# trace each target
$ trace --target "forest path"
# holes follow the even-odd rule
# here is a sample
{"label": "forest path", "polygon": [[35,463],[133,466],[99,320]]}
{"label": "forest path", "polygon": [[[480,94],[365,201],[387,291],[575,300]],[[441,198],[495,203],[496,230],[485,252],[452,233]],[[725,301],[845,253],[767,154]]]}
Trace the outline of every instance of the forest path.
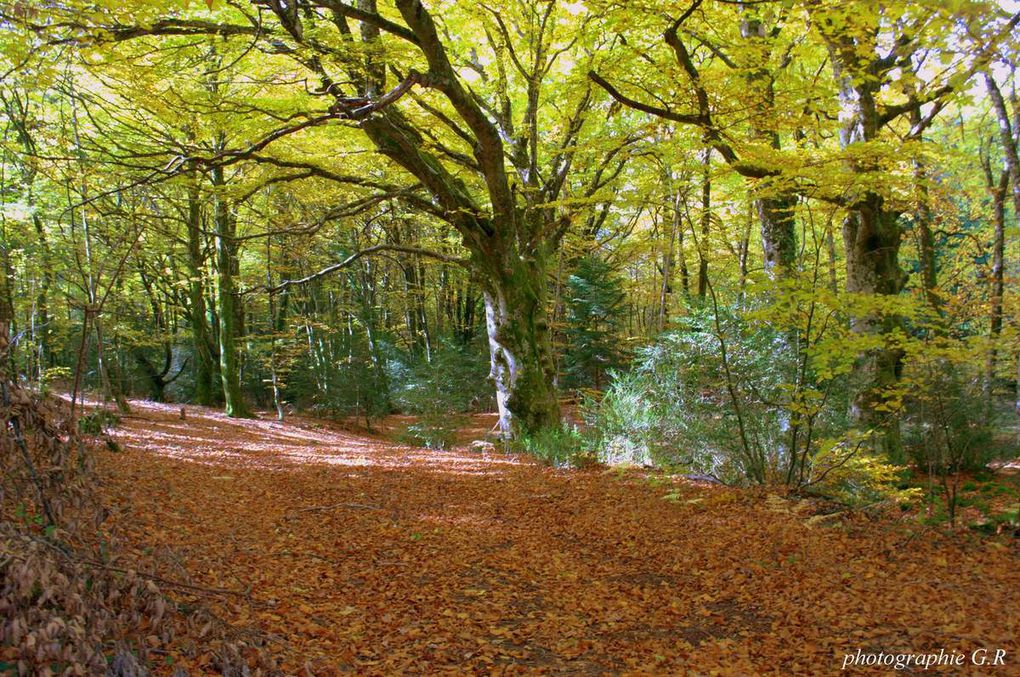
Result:
{"label": "forest path", "polygon": [[154,551],[166,563],[160,575],[208,587],[250,590],[253,602],[217,595],[206,602],[231,625],[256,627],[267,635],[287,674],[530,673],[536,672],[677,674],[716,668],[727,674],[826,674],[838,672],[846,652],[1006,649],[1015,669],[1020,625],[1020,570],[1015,547],[992,541],[946,539],[931,531],[859,518],[812,525],[795,503],[739,491],[682,484],[655,485],[637,471],[558,471],[508,457],[412,449],[353,434],[315,420],[236,420],[191,406],[182,421],[179,407],[138,402],[113,434],[124,450],[99,454],[104,491],[112,525],[125,534],[139,556]]}

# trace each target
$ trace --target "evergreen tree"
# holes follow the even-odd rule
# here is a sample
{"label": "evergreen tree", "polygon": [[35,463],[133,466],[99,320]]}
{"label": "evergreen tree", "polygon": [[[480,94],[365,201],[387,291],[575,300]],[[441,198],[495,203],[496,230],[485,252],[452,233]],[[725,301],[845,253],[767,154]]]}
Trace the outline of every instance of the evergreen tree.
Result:
{"label": "evergreen tree", "polygon": [[586,255],[579,260],[574,273],[568,278],[567,321],[566,335],[568,344],[565,356],[565,369],[568,383],[572,386],[601,388],[606,371],[623,365],[625,352],[621,349],[618,330],[623,310],[624,293],[620,279],[606,262],[592,255]]}

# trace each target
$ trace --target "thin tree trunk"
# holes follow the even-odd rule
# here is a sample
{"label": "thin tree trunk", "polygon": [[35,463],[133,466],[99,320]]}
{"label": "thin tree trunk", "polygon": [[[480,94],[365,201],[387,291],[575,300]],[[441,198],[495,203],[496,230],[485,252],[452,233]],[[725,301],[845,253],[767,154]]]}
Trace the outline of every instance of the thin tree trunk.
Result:
{"label": "thin tree trunk", "polygon": [[990,345],[988,352],[984,385],[984,394],[986,402],[986,418],[990,418],[993,405],[995,376],[997,368],[998,344],[1002,331],[1003,321],[1004,278],[1005,224],[1005,197],[1008,187],[1009,174],[1005,171],[1001,172],[998,182],[993,181],[990,164],[985,167],[987,184],[993,198],[993,215],[994,231],[992,253],[992,258],[989,329]]}
{"label": "thin tree trunk", "polygon": [[835,295],[838,291],[837,253],[832,225],[830,217],[826,226],[826,231],[825,235],[828,261],[829,275],[829,289]]}
{"label": "thin tree trunk", "polygon": [[678,226],[678,219],[672,210],[667,219],[663,219],[664,223],[668,223],[665,241],[665,248],[662,259],[662,277],[659,292],[659,298],[656,330],[662,332],[666,326],[670,309],[670,302],[673,291],[673,274],[675,254],[676,237]]}
{"label": "thin tree trunk", "polygon": [[222,167],[214,167],[212,171],[212,182],[215,190],[214,199],[214,215],[216,238],[218,296],[220,370],[226,414],[231,417],[250,417],[251,413],[244,399],[240,385],[240,366],[237,352],[239,300],[235,287],[234,274],[236,224],[231,214],[224,194],[225,182]]}
{"label": "thin tree trunk", "polygon": [[[984,77],[993,107],[998,118],[1000,142],[1003,150],[1012,188],[1012,193],[1014,217],[1020,227],[1020,161],[1017,136],[1010,119],[1009,112],[1000,90],[991,73],[986,70]],[[1020,415],[1020,352],[1017,354],[1017,399],[1015,404],[1016,412]]]}
{"label": "thin tree trunk", "polygon": [[[749,259],[750,237],[752,226],[753,214],[749,212],[748,220],[740,240],[738,249],[739,279],[738,285],[740,301],[743,302],[749,269]],[[754,205],[752,205],[752,213]]]}
{"label": "thin tree trunk", "polygon": [[709,245],[711,218],[711,147],[706,147],[703,153],[703,167],[701,205],[702,209],[701,216],[701,236],[698,244],[699,262],[697,292],[700,299],[704,300],[708,291]]}
{"label": "thin tree trunk", "polygon": [[189,314],[193,351],[195,356],[194,371],[194,402],[204,406],[211,406],[217,403],[215,383],[215,368],[205,299],[203,243],[201,205],[197,174],[192,173],[192,182],[188,189],[187,254]]}
{"label": "thin tree trunk", "polygon": [[54,276],[48,239],[42,220],[34,210],[33,199],[29,200],[29,208],[33,211],[32,219],[39,245],[39,263],[41,274],[41,279],[36,296],[32,332],[37,352],[38,378],[42,380],[45,370],[54,365],[54,357],[51,353],[49,340],[50,332],[49,295]]}
{"label": "thin tree trunk", "polygon": [[[0,321],[3,325],[2,329],[5,338],[16,329],[13,324],[14,316],[13,292],[15,273],[10,258],[10,244],[6,227],[5,219],[3,223],[4,227],[0,235],[0,279]],[[17,374],[14,355],[15,344],[7,342],[3,346],[3,353],[0,358],[3,363],[4,372],[9,369],[9,374],[13,375]],[[0,189],[4,188],[0,184]]]}

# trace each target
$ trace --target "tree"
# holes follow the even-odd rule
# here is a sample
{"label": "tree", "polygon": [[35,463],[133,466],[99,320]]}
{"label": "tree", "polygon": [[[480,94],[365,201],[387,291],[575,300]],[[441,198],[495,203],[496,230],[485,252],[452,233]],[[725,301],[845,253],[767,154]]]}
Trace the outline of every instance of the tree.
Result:
{"label": "tree", "polygon": [[620,346],[619,325],[623,309],[624,293],[620,282],[609,265],[594,255],[590,254],[580,258],[567,282],[568,297],[566,301],[567,311],[565,334],[568,343],[565,353],[565,372],[570,382],[576,386],[590,386],[599,391],[603,386],[607,372],[623,365],[623,352]]}
{"label": "tree", "polygon": [[[665,120],[701,129],[704,144],[717,151],[732,169],[747,180],[749,188],[755,193],[754,203],[759,220],[765,268],[769,274],[781,277],[792,273],[796,260],[795,210],[798,193],[789,185],[774,179],[783,173],[772,165],[762,149],[781,150],[781,139],[775,106],[777,76],[790,64],[793,44],[783,45],[780,41],[786,19],[785,11],[773,12],[770,8],[741,4],[737,15],[727,15],[724,20],[738,26],[738,37],[731,45],[721,45],[704,35],[699,28],[690,28],[687,24],[703,6],[703,0],[696,0],[666,28],[661,38],[690,88],[688,96],[678,96],[679,100],[692,99],[693,112],[678,112],[667,106],[646,104],[625,94],[595,70],[588,76],[619,103]],[[730,141],[731,135],[723,131],[733,123],[720,120],[719,92],[712,91],[710,80],[714,57],[729,71],[720,77],[736,83],[743,91],[744,106],[755,111],[741,140],[742,148]],[[710,52],[699,64],[689,45],[691,39]],[[657,67],[661,65],[646,51],[638,51],[639,57]],[[703,13],[702,21],[706,31],[719,17],[715,15],[710,18]],[[699,296],[705,296],[705,285],[699,281]],[[732,86],[732,82],[724,82],[719,88]],[[710,192],[708,181],[702,185]],[[708,270],[698,275],[704,279]]]}
{"label": "tree", "polygon": [[[101,13],[74,17],[70,24],[116,41],[200,34],[257,39],[264,50],[292,58],[321,83],[314,95],[331,100],[330,108],[297,113],[303,121],[280,128],[241,151],[210,157],[212,165],[249,159],[278,138],[333,121],[355,121],[378,151],[417,180],[433,199],[430,205],[412,194],[402,196],[421,208],[449,222],[459,233],[485,300],[493,379],[498,392],[501,426],[508,435],[514,427],[529,429],[555,424],[559,416],[546,306],[548,265],[571,221],[568,211],[554,205],[564,192],[590,100],[585,86],[561,102],[566,110],[545,106],[550,74],[563,55],[573,49],[581,59],[578,31],[567,31],[556,15],[565,12],[554,3],[526,4],[519,17],[505,8],[488,8],[483,33],[498,73],[490,74],[467,54],[455,53],[447,38],[451,25],[438,26],[430,11],[418,0],[395,0],[396,19],[383,15],[373,0],[354,7],[337,0],[301,0],[291,3],[270,3],[274,23],[263,22],[263,14],[240,15],[244,7],[228,13],[224,22],[166,16],[138,25],[127,25]],[[416,86],[439,95],[414,97],[429,124],[395,104]],[[481,92],[467,84],[454,60],[468,63],[488,86]],[[559,141],[547,145],[538,127],[544,114],[546,129],[556,129]],[[360,36],[356,38],[349,22],[360,23]],[[395,73],[399,84],[388,86]],[[354,91],[339,83],[351,81]]]}
{"label": "tree", "polygon": [[[1000,145],[1004,156],[1008,182],[1012,187],[1012,197],[1014,217],[1020,226],[1020,155],[1018,151],[1020,130],[1015,128],[998,84],[989,69],[982,74],[998,124]],[[1005,235],[1003,207],[1002,202],[1006,181],[1001,181],[995,188],[993,198],[996,202],[996,232],[994,248],[994,280],[992,326],[993,339],[1001,332],[1001,323],[1003,286],[1002,279]],[[1020,414],[1020,358],[1017,360],[1017,377],[1018,391],[1016,409]],[[1020,122],[1015,115],[1020,108],[1017,104],[1014,93],[1013,105],[1015,125],[1020,128]],[[994,375],[995,354],[991,353],[989,370]]]}
{"label": "tree", "polygon": [[[928,53],[944,45],[923,41],[920,36],[950,32],[953,20],[963,18],[942,11],[942,7],[869,7],[867,12],[854,12],[844,5],[818,3],[810,8],[829,54],[839,102],[839,138],[853,182],[842,200],[846,213],[843,230],[848,292],[875,297],[895,297],[903,288],[907,277],[898,260],[903,230],[899,221],[903,207],[895,203],[879,177],[884,176],[882,134],[901,118],[926,106],[927,112],[910,126],[907,137],[918,138],[944,107],[947,96],[979,69],[988,52],[979,53],[973,63],[924,89],[914,86],[922,81],[921,69]],[[903,352],[886,337],[883,345],[865,351],[859,362],[860,393],[855,403],[855,412],[863,424],[881,432],[878,444],[890,458],[902,458],[898,419],[889,415],[902,367]],[[891,337],[901,322],[895,313],[869,311],[852,317],[852,325],[859,334]],[[904,71],[910,76],[898,78],[901,100],[891,104],[881,104],[881,94],[893,87],[894,75]],[[883,29],[894,31],[888,38],[892,47],[883,53],[879,41]],[[1020,19],[1020,14],[1007,21],[1004,30],[1011,31]]]}

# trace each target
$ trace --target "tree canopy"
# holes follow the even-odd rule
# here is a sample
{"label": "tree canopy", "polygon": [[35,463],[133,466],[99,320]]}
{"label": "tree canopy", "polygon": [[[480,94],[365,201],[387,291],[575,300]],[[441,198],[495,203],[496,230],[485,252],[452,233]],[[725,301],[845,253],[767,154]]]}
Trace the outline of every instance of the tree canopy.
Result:
{"label": "tree canopy", "polygon": [[706,305],[746,309],[824,303],[844,347],[816,346],[788,313],[788,349],[810,354],[808,374],[842,359],[853,419],[890,457],[902,457],[901,423],[915,355],[927,354],[933,340],[980,368],[987,398],[1001,391],[1017,358],[1010,312],[1009,239],[1017,208],[1015,33],[1020,17],[994,2],[900,2],[855,6],[826,0],[745,2],[699,0],[670,3],[534,2],[437,3],[324,0],[6,3],[1,11],[5,304],[20,340],[15,358],[40,383],[72,369],[74,391],[98,385],[110,398],[135,393],[224,404],[229,415],[248,416],[253,405],[308,406],[335,398],[337,362],[364,360],[385,411],[397,407],[398,362],[408,369],[454,343],[487,353],[500,426],[506,435],[559,425],[565,355],[580,354],[569,343],[591,331],[574,298],[578,266],[603,265],[622,281],[620,317],[604,340],[643,345]]}

